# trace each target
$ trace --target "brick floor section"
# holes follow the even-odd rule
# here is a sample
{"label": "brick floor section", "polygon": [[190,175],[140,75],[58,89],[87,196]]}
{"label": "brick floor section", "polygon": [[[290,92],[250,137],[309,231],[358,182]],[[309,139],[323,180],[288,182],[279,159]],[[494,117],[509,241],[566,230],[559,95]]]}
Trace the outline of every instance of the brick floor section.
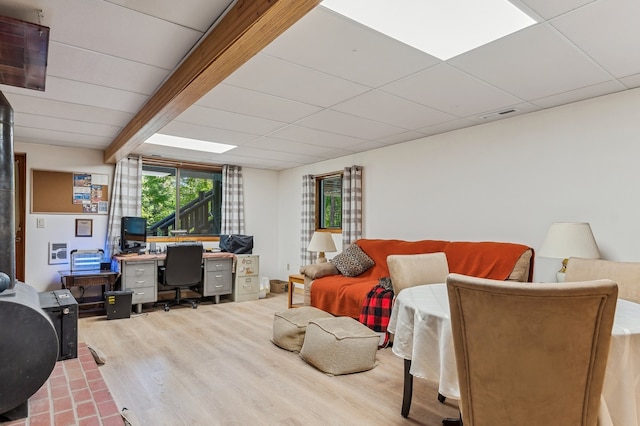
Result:
{"label": "brick floor section", "polygon": [[85,343],[80,343],[78,349],[78,358],[65,360],[57,362],[52,373],[47,381],[29,400],[29,415],[26,419],[22,419],[9,422],[0,422],[4,426],[123,426],[124,422],[93,357]]}

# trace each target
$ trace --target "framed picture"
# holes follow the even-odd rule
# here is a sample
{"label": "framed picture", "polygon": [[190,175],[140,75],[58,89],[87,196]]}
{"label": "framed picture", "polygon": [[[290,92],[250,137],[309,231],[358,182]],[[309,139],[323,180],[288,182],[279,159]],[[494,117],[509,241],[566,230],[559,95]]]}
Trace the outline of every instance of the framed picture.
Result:
{"label": "framed picture", "polygon": [[92,225],[93,219],[76,219],[76,226],[75,237],[92,237]]}

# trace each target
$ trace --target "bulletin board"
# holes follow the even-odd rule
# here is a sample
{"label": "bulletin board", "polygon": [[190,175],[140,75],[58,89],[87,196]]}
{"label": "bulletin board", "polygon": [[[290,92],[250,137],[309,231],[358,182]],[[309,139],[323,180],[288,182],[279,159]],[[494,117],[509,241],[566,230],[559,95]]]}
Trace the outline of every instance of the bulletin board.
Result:
{"label": "bulletin board", "polygon": [[77,172],[67,172],[40,170],[32,169],[31,213],[91,214],[108,214],[108,175]]}

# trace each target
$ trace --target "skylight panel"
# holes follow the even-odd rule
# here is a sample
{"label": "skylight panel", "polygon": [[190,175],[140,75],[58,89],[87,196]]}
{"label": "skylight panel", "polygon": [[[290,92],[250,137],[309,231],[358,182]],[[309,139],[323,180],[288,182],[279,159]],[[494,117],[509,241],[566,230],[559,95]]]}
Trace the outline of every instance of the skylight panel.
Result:
{"label": "skylight panel", "polygon": [[218,154],[226,152],[238,146],[187,138],[156,133],[144,142],[146,143],[177,148]]}
{"label": "skylight panel", "polygon": [[323,0],[321,5],[397,40],[416,48],[440,59],[445,60],[471,50],[536,23],[536,21],[506,0]]}

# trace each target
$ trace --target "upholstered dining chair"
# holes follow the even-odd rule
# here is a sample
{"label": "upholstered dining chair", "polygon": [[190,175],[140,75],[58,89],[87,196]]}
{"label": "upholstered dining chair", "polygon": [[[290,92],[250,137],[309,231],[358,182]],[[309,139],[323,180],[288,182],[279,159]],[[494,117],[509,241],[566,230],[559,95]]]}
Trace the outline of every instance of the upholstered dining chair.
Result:
{"label": "upholstered dining chair", "polygon": [[588,259],[573,257],[568,260],[565,277],[565,281],[580,281],[602,279],[610,279],[618,284],[618,297],[627,300],[640,304],[640,262],[622,262],[598,259]]}
{"label": "upholstered dining chair", "polygon": [[449,272],[448,262],[445,253],[440,252],[430,253],[403,255],[389,255],[387,258],[387,264],[394,292],[396,296],[405,288],[420,285],[438,283],[444,283]]}
{"label": "upholstered dining chair", "polygon": [[201,282],[203,274],[202,265],[202,259],[203,249],[201,244],[197,244],[181,243],[182,244],[168,245],[166,249],[166,257],[164,263],[164,267],[160,268],[161,284],[174,290],[175,292],[175,298],[166,302],[164,306],[164,311],[169,311],[171,306],[183,303],[190,303],[193,309],[197,308],[198,299],[182,299],[181,290],[188,288],[194,288]]}
{"label": "upholstered dining chair", "polygon": [[461,396],[460,405],[464,426],[526,425],[531,426],[564,425],[596,426],[617,298],[617,285],[610,280],[545,284],[504,282],[450,274],[447,279],[452,331]]}

